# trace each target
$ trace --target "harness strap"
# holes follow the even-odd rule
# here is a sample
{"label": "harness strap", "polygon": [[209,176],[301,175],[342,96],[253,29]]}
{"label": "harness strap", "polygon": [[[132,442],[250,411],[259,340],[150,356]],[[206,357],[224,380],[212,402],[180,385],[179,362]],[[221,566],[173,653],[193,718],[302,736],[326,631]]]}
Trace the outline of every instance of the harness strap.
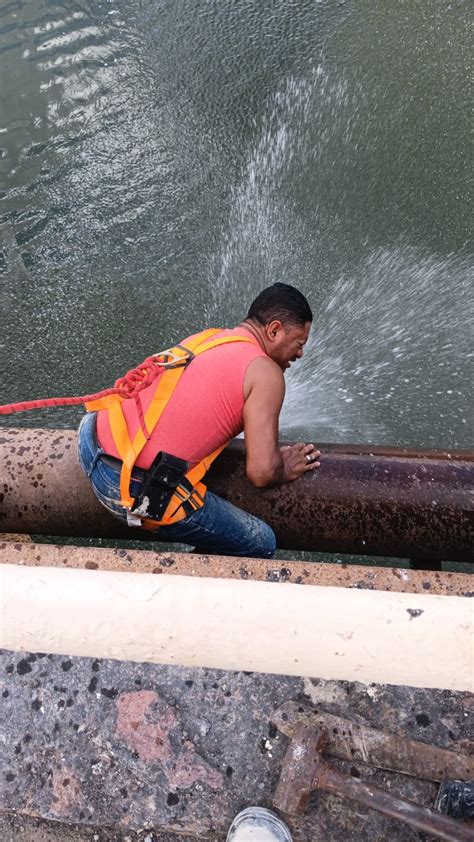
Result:
{"label": "harness strap", "polygon": [[[233,342],[245,342],[256,343],[251,337],[234,336],[211,339],[220,329],[209,329],[202,332],[188,342],[187,346],[178,345],[163,353],[163,373],[159,379],[153,396],[145,413],[141,412],[138,394],[135,399],[140,408],[141,424],[132,441],[127,426],[122,407],[124,398],[119,395],[111,395],[86,403],[86,410],[91,411],[102,409],[108,409],[111,432],[117,451],[122,461],[120,480],[121,504],[127,508],[132,508],[134,501],[130,494],[130,484],[132,471],[140,454],[155,428],[185,369],[195,356],[215,347]],[[203,506],[206,487],[201,481],[210,466],[228,443],[225,443],[187,472],[182,485],[178,486],[170,501],[163,517],[159,522],[147,519],[142,520],[144,528],[155,529],[159,525],[169,524],[179,521],[191,511]],[[167,354],[172,361],[166,363]]]}

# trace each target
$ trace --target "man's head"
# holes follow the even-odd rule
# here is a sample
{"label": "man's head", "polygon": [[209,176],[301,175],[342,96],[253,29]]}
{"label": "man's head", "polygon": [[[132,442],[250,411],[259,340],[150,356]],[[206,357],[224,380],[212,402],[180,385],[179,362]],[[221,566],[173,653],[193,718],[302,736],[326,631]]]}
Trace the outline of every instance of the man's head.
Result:
{"label": "man's head", "polygon": [[267,354],[284,370],[289,367],[290,363],[303,355],[303,349],[308,337],[313,318],[312,312],[306,299],[295,287],[281,283],[276,283],[262,291],[252,303],[246,319],[255,325],[262,340]]}

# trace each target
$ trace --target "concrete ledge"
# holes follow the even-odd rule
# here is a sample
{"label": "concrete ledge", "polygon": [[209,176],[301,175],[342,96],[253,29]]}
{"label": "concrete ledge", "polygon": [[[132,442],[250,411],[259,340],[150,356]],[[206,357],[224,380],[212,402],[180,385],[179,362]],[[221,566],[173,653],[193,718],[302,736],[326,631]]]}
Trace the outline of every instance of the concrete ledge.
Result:
{"label": "concrete ledge", "polygon": [[291,560],[266,560],[172,552],[164,553],[152,550],[108,549],[103,548],[31,543],[20,540],[16,540],[17,536],[0,536],[0,564],[70,568],[191,576],[302,584],[411,593],[468,596],[473,594],[473,580],[471,574],[409,569],[393,567],[374,567],[323,562],[299,562]]}

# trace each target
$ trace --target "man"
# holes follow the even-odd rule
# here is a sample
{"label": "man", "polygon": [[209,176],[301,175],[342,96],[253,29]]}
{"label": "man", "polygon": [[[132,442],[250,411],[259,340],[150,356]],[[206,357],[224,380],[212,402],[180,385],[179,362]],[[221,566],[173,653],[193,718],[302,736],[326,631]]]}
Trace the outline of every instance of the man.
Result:
{"label": "man", "polygon": [[320,454],[312,444],[301,443],[281,448],[278,442],[278,423],[285,392],[284,371],[302,355],[312,323],[312,312],[304,296],[292,286],[278,283],[263,290],[252,304],[244,321],[233,330],[207,331],[188,338],[170,351],[152,357],[130,374],[145,372],[150,359],[157,366],[155,375],[133,397],[101,400],[86,407],[91,410],[79,427],[79,455],[83,469],[89,477],[98,500],[114,515],[132,525],[152,530],[157,541],[189,543],[199,552],[271,558],[276,548],[275,534],[266,523],[207,491],[200,481],[212,460],[233,437],[245,431],[247,477],[256,487],[263,488],[287,483],[318,467]]}

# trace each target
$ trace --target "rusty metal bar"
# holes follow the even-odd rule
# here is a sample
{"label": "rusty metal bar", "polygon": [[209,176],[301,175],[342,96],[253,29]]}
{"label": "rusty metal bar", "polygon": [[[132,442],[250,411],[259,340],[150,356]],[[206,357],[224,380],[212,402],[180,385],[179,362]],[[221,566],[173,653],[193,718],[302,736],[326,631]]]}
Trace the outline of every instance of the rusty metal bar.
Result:
{"label": "rusty metal bar", "polygon": [[316,787],[315,776],[320,756],[319,752],[324,750],[326,743],[326,735],[321,729],[308,727],[300,723],[296,727],[294,736],[291,740],[287,749],[281,769],[280,776],[273,800],[273,806],[286,817],[302,814],[307,807],[312,790]]}
{"label": "rusty metal bar", "polygon": [[[322,445],[321,468],[298,481],[275,489],[263,490],[254,488],[246,478],[243,442],[232,443],[210,472],[208,486],[215,492],[267,521],[276,531],[279,548],[422,559],[433,561],[446,560],[470,562],[474,557],[473,511],[474,454],[421,451],[415,456],[411,451],[351,445]],[[0,461],[3,486],[0,490],[0,531],[72,536],[146,538],[145,533],[120,526],[97,502],[78,464],[76,453],[76,435],[75,431],[14,428],[1,428],[0,433]]]}
{"label": "rusty metal bar", "polygon": [[313,789],[320,789],[326,792],[348,799],[391,818],[405,823],[418,830],[448,842],[472,842],[473,838],[472,829],[461,823],[443,815],[428,807],[423,807],[405,799],[396,798],[388,792],[372,785],[337,771],[326,763],[320,760],[313,784]]}
{"label": "rusty metal bar", "polygon": [[472,842],[473,836],[471,830],[465,825],[441,814],[431,808],[423,807],[405,799],[396,798],[388,792],[380,788],[336,770],[321,758],[328,738],[325,730],[315,727],[311,727],[301,722],[296,725],[293,738],[290,742],[283,762],[279,781],[273,801],[274,806],[288,818],[302,813],[307,805],[311,791],[321,790],[355,802],[389,817],[448,842]]}
{"label": "rusty metal bar", "polygon": [[[453,743],[449,750],[415,740],[409,739],[398,733],[392,734],[363,723],[357,723],[347,718],[297,702],[290,700],[273,712],[271,720],[276,727],[288,737],[293,738],[300,726],[323,731],[326,735],[325,754],[353,762],[360,762],[376,767],[398,772],[409,776],[438,782],[459,777],[464,780],[474,779],[474,756],[468,753],[464,746]],[[0,546],[0,561],[2,555]]]}

